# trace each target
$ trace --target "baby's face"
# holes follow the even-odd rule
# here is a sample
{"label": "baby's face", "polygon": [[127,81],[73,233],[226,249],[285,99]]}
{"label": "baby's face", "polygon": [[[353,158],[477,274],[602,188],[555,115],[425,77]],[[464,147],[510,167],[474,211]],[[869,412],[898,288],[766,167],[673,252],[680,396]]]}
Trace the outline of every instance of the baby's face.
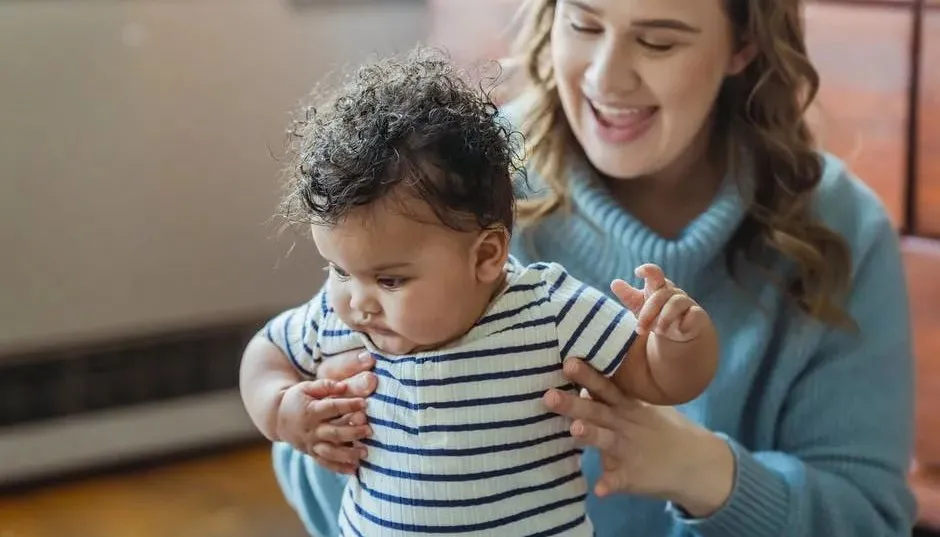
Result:
{"label": "baby's face", "polygon": [[[335,311],[347,325],[366,334],[380,350],[393,354],[404,354],[438,347],[460,336],[475,323],[480,312],[481,293],[487,293],[488,286],[479,280],[475,266],[474,245],[480,233],[460,233],[435,222],[431,209],[414,202],[389,201],[377,203],[354,211],[336,226],[312,226],[312,232],[319,252],[329,263],[328,296]],[[418,218],[402,214],[402,206]]]}

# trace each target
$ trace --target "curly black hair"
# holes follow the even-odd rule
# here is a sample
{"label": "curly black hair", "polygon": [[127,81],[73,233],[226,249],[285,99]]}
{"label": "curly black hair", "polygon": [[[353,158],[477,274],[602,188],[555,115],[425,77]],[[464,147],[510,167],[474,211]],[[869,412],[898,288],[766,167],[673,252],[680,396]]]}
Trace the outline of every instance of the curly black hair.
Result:
{"label": "curly black hair", "polygon": [[419,47],[403,58],[388,57],[359,68],[335,94],[306,108],[290,133],[295,144],[287,175],[288,191],[282,203],[281,214],[289,221],[333,226],[355,209],[392,195],[406,195],[427,203],[444,226],[464,232],[501,226],[511,233],[515,209],[514,184],[524,178],[521,136],[499,117],[497,107],[483,88],[474,88],[438,50]]}

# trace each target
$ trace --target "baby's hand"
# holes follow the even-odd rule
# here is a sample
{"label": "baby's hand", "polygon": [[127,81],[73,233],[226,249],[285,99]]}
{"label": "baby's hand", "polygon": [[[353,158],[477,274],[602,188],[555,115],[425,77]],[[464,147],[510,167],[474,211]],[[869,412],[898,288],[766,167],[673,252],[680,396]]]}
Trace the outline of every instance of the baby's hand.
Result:
{"label": "baby's hand", "polygon": [[276,432],[277,438],[314,457],[319,464],[335,472],[353,474],[361,458],[365,457],[365,449],[352,443],[372,434],[371,428],[366,424],[365,400],[361,398],[336,398],[330,397],[342,393],[345,388],[343,384],[327,379],[300,382],[285,391],[279,407]]}
{"label": "baby's hand", "polygon": [[656,335],[675,342],[687,342],[693,340],[700,335],[709,322],[706,312],[683,291],[675,286],[670,280],[666,279],[661,269],[653,264],[644,264],[636,269],[635,274],[645,280],[643,290],[639,290],[622,280],[615,280],[611,285],[612,290],[637,317],[637,333],[641,336],[650,332]]}

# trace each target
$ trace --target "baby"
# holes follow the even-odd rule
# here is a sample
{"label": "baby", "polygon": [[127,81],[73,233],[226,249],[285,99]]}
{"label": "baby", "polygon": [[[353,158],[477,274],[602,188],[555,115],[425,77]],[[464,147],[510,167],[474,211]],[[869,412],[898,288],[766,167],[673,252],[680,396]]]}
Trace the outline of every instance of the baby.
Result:
{"label": "baby", "polygon": [[[678,404],[697,397],[710,382],[718,361],[717,335],[708,315],[650,264],[637,269],[647,284],[640,291],[619,280],[611,285],[617,294],[628,297],[633,311],[582,283],[552,262],[524,266],[507,253],[514,224],[514,176],[519,173],[511,131],[497,120],[496,107],[452,72],[446,61],[420,51],[401,61],[385,60],[362,68],[327,106],[310,113],[295,133],[299,142],[286,208],[290,217],[306,216],[318,251],[328,262],[328,282],[312,299],[273,318],[249,345],[243,358],[241,388],[247,410],[263,434],[273,441],[287,441],[333,468],[351,472],[338,521],[345,536],[477,535],[590,536],[594,532],[584,510],[586,487],[579,465],[580,448],[569,432],[571,421],[547,411],[541,399],[550,388],[573,389],[562,374],[562,359],[578,356],[606,375],[626,394],[654,404]],[[364,347],[376,358],[377,390],[367,400],[327,396],[326,380],[315,380],[319,363],[339,353]]]}

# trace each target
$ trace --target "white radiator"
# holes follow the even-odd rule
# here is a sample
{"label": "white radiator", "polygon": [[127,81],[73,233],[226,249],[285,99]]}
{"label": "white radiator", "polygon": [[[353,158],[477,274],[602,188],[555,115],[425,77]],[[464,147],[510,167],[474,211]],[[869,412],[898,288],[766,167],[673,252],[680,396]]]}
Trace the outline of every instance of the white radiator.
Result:
{"label": "white radiator", "polygon": [[[260,317],[311,296],[321,282],[320,262],[311,244],[302,242],[288,255],[294,235],[278,241],[268,221],[276,207],[280,164],[276,159],[296,105],[325,74],[375,54],[409,49],[426,35],[425,7],[419,2],[390,1],[348,2],[225,0],[165,2],[161,0],[0,2],[0,258],[0,382],[31,360],[59,360],[49,369],[0,392],[0,415],[19,416],[66,386],[72,399],[27,421],[0,423],[0,483],[254,435],[234,391],[216,388],[206,393],[185,393],[90,411],[80,409],[80,401],[95,403],[96,380],[89,378],[86,393],[72,378],[65,356],[88,345],[165,334]],[[128,382],[161,384],[138,371]],[[145,353],[115,360],[156,360]],[[237,364],[237,351],[229,350],[227,366]]]}

